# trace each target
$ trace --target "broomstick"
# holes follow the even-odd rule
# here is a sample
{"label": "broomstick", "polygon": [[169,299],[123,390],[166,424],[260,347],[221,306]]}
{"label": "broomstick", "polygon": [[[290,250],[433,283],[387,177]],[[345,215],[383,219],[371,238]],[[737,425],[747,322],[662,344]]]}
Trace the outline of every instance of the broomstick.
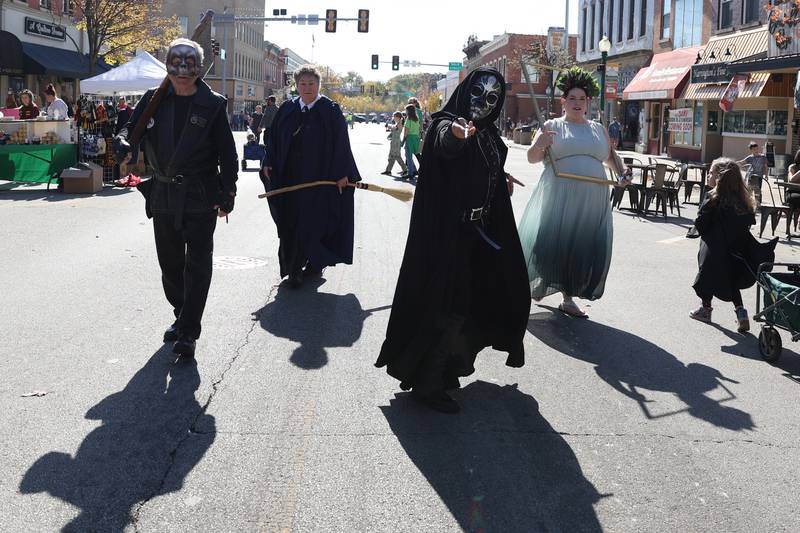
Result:
{"label": "broomstick", "polygon": [[[406,202],[410,201],[413,197],[413,193],[409,190],[383,187],[373,184],[360,182],[356,183],[348,182],[347,186],[357,189],[366,190],[374,192],[381,192],[401,201]],[[270,198],[281,194],[317,186],[330,185],[334,186],[338,183],[331,181],[314,181],[306,183],[285,187],[265,193],[259,194],[257,198]]]}
{"label": "broomstick", "polygon": [[[565,178],[592,183],[600,185],[615,186],[619,186],[619,182],[612,180],[563,172],[558,170],[554,159],[549,148],[544,152],[553,170],[554,174],[558,177]],[[529,74],[523,59],[522,55],[520,55],[519,61],[522,72],[529,89],[530,96],[533,103],[534,111],[536,115],[541,131],[543,131],[544,124],[532,84],[530,80]],[[535,65],[539,68],[550,68],[555,71],[556,69],[542,65]]]}

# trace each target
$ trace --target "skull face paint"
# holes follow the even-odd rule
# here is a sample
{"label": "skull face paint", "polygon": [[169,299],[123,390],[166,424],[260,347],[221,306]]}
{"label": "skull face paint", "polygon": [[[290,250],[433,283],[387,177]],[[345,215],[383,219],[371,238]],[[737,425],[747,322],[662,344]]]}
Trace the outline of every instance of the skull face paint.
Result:
{"label": "skull face paint", "polygon": [[194,47],[188,45],[180,44],[169,49],[167,56],[166,66],[169,75],[181,77],[189,77],[193,78],[199,76],[200,60]]}
{"label": "skull face paint", "polygon": [[488,117],[499,103],[502,91],[499,81],[495,75],[485,74],[476,78],[470,88],[470,118],[473,120],[479,120]]}

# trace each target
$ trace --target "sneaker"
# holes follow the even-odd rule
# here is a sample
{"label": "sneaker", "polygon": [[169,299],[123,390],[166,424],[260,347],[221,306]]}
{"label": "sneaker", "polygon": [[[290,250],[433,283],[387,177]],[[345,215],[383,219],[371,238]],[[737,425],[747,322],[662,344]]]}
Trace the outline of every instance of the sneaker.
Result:
{"label": "sneaker", "polygon": [[385,171],[380,173],[383,175],[391,176],[392,175],[390,171]]}
{"label": "sneaker", "polygon": [[697,309],[689,313],[690,318],[703,322],[707,323],[711,322],[711,318],[713,307],[708,307],[702,306]]}
{"label": "sneaker", "polygon": [[740,307],[735,310],[736,318],[738,323],[738,327],[737,331],[740,333],[744,333],[750,331],[750,324],[746,308]]}

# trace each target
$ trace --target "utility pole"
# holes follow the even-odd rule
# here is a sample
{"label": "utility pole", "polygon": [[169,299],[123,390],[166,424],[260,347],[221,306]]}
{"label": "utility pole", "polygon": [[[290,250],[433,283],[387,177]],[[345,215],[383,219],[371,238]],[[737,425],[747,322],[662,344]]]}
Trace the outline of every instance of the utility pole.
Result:
{"label": "utility pole", "polygon": [[[223,31],[222,46],[223,50],[225,50],[224,55],[222,58],[222,70],[221,77],[222,93],[226,98],[228,102],[226,105],[226,107],[230,105],[230,100],[227,93],[227,84],[226,86],[227,78],[226,74],[227,68],[227,51],[226,49],[228,44],[227,37],[227,32],[228,26],[226,23],[223,27]],[[227,11],[227,6],[224,6],[223,13],[224,15]],[[230,110],[226,108],[226,113],[230,113]]]}

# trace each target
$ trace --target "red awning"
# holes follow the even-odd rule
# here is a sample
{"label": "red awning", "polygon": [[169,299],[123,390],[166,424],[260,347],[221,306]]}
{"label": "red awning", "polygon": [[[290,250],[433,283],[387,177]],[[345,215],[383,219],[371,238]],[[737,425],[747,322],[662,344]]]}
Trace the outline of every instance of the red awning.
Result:
{"label": "red awning", "polygon": [[690,47],[654,55],[649,66],[641,68],[634,78],[623,91],[623,99],[628,100],[655,100],[676,98],[677,90],[685,80],[696,60],[697,54],[703,47]]}

